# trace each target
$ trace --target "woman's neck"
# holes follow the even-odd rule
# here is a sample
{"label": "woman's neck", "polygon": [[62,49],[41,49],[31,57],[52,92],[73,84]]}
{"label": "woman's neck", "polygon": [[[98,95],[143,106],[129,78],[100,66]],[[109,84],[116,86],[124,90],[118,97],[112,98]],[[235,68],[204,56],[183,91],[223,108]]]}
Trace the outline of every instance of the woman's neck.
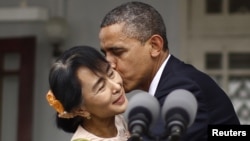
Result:
{"label": "woman's neck", "polygon": [[117,136],[117,129],[115,125],[115,117],[110,118],[106,119],[99,119],[92,117],[92,118],[88,120],[86,119],[82,125],[83,128],[89,132],[99,137],[108,138]]}

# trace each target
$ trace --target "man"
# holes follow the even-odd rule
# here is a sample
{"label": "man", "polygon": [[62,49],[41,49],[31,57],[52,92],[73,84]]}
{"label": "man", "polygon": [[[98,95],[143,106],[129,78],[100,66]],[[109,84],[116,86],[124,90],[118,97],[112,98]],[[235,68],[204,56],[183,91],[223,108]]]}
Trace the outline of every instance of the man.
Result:
{"label": "man", "polygon": [[[161,15],[150,5],[140,2],[127,2],[110,11],[104,18],[101,24],[101,28],[99,34],[101,49],[105,54],[112,67],[118,71],[123,79],[126,92],[136,89],[141,89],[149,92],[149,94],[154,95],[162,106],[167,95],[172,91],[176,89],[185,89],[194,94],[198,102],[198,108],[194,123],[190,126],[182,137],[182,141],[207,141],[207,127],[211,124],[235,124],[239,125],[240,123],[233,106],[230,100],[223,90],[207,75],[193,67],[192,65],[186,64],[175,57],[169,51],[165,25]],[[160,133],[164,131],[156,131]]]}

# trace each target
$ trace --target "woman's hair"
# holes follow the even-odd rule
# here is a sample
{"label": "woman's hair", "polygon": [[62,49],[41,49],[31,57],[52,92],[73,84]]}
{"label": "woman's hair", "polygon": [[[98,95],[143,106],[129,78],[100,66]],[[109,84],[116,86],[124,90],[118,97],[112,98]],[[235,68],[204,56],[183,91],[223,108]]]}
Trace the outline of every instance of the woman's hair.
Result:
{"label": "woman's hair", "polygon": [[[85,67],[92,71],[96,74],[99,73],[104,73],[103,67],[109,65],[104,56],[93,47],[87,46],[75,46],[65,51],[56,61],[52,66],[50,71],[49,78],[49,82],[50,88],[56,99],[62,104],[64,111],[69,113],[73,109],[80,106],[84,102],[82,98],[82,90],[84,86],[82,88],[80,81],[77,76],[77,70],[81,67]],[[76,131],[77,127],[83,122],[83,118],[79,116],[72,118],[67,119],[58,117],[58,112],[56,115],[56,121],[57,127],[63,129],[64,131],[72,133]]]}
{"label": "woman's hair", "polygon": [[119,24],[124,23],[123,31],[122,32],[127,36],[131,38],[134,38],[138,40],[142,43],[145,43],[152,35],[157,34],[159,35],[163,38],[164,42],[164,50],[168,50],[168,43],[165,24],[163,19],[159,12],[154,8],[146,3],[133,1],[132,2],[128,2],[121,5],[113,9],[106,15],[101,23],[100,27],[102,28],[115,24]]}

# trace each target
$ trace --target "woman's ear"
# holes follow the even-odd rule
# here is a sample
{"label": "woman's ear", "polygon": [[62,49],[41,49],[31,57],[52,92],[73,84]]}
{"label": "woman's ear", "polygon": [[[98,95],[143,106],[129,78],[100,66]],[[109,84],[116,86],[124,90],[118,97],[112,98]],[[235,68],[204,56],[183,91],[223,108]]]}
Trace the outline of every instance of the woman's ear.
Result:
{"label": "woman's ear", "polygon": [[159,54],[162,52],[163,48],[163,40],[161,36],[156,34],[152,36],[151,37],[149,40],[149,45],[150,43],[151,47],[150,53],[152,57],[156,57],[160,55]]}
{"label": "woman's ear", "polygon": [[90,111],[89,113],[88,111],[85,107],[81,107],[81,108],[76,109],[71,112],[75,114],[73,115],[84,117],[88,119],[92,118],[91,117]]}

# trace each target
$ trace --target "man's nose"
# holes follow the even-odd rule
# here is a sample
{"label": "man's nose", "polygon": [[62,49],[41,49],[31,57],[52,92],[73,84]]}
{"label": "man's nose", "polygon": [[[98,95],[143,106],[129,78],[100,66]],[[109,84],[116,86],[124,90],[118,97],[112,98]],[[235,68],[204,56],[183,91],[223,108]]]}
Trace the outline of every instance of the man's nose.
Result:
{"label": "man's nose", "polygon": [[115,57],[112,57],[108,55],[106,55],[106,58],[108,62],[109,62],[111,67],[114,69],[116,69],[116,62],[114,58]]}

